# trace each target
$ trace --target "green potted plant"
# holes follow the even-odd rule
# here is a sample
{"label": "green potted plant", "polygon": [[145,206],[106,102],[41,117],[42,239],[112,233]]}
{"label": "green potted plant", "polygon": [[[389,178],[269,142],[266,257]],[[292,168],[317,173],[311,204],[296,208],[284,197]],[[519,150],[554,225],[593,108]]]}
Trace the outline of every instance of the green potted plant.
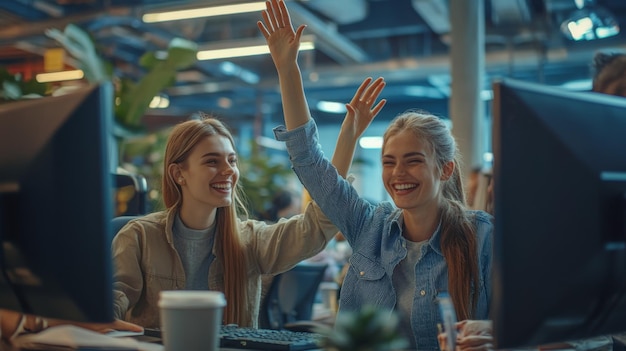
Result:
{"label": "green potted plant", "polygon": [[408,344],[407,340],[398,333],[398,318],[396,314],[392,312],[380,310],[373,306],[365,306],[359,311],[343,313],[338,316],[334,328],[323,329],[319,331],[323,336],[320,346],[329,351],[386,351],[403,350]]}
{"label": "green potted plant", "polygon": [[114,82],[116,87],[115,102],[115,119],[117,127],[116,132],[123,136],[123,130],[137,131],[142,129],[141,119],[153,98],[165,88],[174,84],[177,71],[188,67],[196,63],[197,44],[182,38],[174,38],[169,42],[166,58],[158,58],[155,52],[147,52],[139,59],[139,64],[149,72],[136,82],[126,78],[114,76],[111,64],[103,60],[97,51],[96,45],[88,33],[76,25],[68,24],[63,31],[52,29],[47,30],[46,34],[57,41],[78,63],[88,81],[94,83],[110,80]]}

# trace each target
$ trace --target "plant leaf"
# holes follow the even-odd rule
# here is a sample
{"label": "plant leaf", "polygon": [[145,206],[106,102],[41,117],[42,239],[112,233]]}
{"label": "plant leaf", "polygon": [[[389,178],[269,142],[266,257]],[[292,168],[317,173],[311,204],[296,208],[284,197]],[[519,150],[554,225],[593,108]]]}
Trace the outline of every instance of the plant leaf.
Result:
{"label": "plant leaf", "polygon": [[73,24],[68,24],[62,32],[54,28],[46,30],[46,35],[61,44],[68,53],[78,61],[79,68],[83,70],[85,77],[88,81],[96,83],[105,81],[111,78],[107,74],[107,70],[102,60],[97,54],[94,43],[90,36],[83,30],[79,27]]}

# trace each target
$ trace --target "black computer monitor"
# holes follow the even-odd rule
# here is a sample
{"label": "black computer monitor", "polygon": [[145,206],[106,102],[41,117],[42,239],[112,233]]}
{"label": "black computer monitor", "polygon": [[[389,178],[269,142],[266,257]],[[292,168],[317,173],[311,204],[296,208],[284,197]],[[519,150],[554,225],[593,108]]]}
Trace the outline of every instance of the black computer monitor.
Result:
{"label": "black computer monitor", "polygon": [[48,317],[78,321],[105,322],[112,321],[112,266],[110,249],[112,209],[112,180],[109,159],[109,141],[113,116],[113,93],[111,83],[87,87],[63,96],[5,103],[0,105],[0,243],[0,307]]}
{"label": "black computer monitor", "polygon": [[511,80],[494,82],[493,132],[495,215],[493,290],[492,310],[497,348],[528,346],[574,340],[626,331],[626,98],[587,92],[571,92],[558,88]]}

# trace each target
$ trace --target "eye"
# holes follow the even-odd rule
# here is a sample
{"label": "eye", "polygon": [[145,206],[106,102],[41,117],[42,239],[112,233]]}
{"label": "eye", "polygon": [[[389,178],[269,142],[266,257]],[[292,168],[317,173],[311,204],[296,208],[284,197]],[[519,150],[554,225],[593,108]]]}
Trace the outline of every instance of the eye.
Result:
{"label": "eye", "polygon": [[215,159],[207,159],[205,162],[206,164],[213,165],[217,164],[217,160]]}
{"label": "eye", "polygon": [[232,165],[237,165],[238,161],[238,159],[236,158],[231,158],[230,160],[229,158],[229,163]]}

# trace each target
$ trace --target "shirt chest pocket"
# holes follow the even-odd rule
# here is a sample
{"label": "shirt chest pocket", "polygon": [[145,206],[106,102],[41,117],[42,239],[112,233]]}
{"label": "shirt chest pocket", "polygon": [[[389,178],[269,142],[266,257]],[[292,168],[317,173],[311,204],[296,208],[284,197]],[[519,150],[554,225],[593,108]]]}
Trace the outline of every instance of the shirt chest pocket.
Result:
{"label": "shirt chest pocket", "polygon": [[379,280],[385,275],[385,271],[380,265],[363,255],[358,253],[354,253],[350,259],[350,268],[355,274],[358,280],[371,281]]}

